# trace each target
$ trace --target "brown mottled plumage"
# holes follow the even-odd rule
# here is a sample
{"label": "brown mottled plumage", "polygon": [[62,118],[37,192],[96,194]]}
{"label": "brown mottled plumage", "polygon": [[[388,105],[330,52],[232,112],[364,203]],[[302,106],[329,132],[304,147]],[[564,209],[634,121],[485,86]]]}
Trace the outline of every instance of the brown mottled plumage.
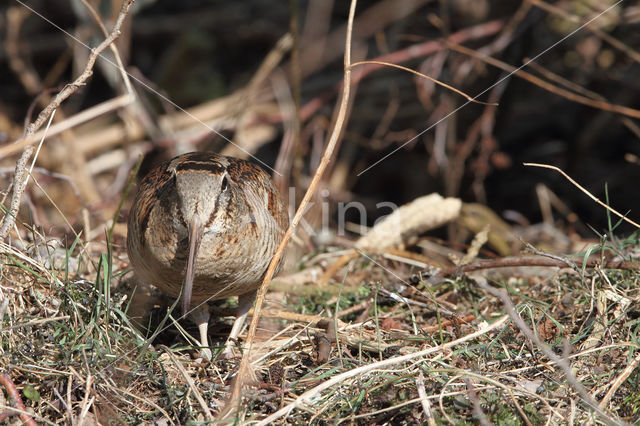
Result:
{"label": "brown mottled plumage", "polygon": [[288,225],[287,210],[266,171],[246,161],[211,153],[189,153],[177,157],[156,167],[143,179],[131,210],[128,225],[127,249],[131,263],[138,278],[173,297],[181,297],[183,314],[190,314],[198,325],[205,355],[210,356],[207,338],[208,310],[206,301],[239,295],[237,318],[229,338],[227,350],[238,334],[268,266]]}

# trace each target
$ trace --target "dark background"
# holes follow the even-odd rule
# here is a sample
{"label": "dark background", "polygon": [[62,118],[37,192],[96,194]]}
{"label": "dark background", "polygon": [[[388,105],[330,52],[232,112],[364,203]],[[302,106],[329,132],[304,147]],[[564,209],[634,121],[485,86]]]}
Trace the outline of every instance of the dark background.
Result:
{"label": "dark background", "polygon": [[[522,166],[523,162],[547,163],[560,167],[604,202],[606,187],[613,207],[633,218],[640,210],[637,182],[640,177],[640,167],[625,160],[625,153],[640,156],[639,139],[621,123],[622,116],[572,102],[513,76],[505,80],[490,134],[494,144],[474,143],[460,176],[454,176],[450,166],[435,163],[433,157],[435,128],[428,131],[358,178],[357,174],[429,126],[429,119],[438,107],[450,112],[467,100],[443,88],[423,89],[424,80],[397,69],[382,69],[360,81],[337,159],[345,160],[351,171],[343,186],[347,199],[364,201],[367,207],[384,200],[402,204],[431,191],[485,204],[499,214],[514,209],[532,223],[542,220],[534,186],[542,182],[587,224],[602,232],[607,227],[607,213],[554,171]],[[231,93],[245,85],[290,24],[291,3],[260,0],[238,1],[138,1],[125,36],[126,62],[180,106],[186,108]],[[640,65],[624,52],[615,49],[584,28],[537,59],[535,63],[584,88],[599,94],[612,103],[640,109]],[[413,13],[383,28],[377,36],[355,41],[366,46],[368,59],[494,19],[511,19],[522,3],[515,1],[456,1],[430,1]],[[56,87],[73,79],[73,40],[40,18],[31,14],[20,28],[20,53],[43,80],[64,54],[70,58],[49,87]],[[567,35],[575,26],[534,6],[519,23],[507,46],[491,56],[517,67]],[[0,52],[0,141],[11,144],[35,96],[28,92],[9,65],[5,48],[8,8],[23,7],[15,1],[1,3],[0,37],[3,41]],[[434,76],[473,97],[507,74],[451,50]],[[640,45],[639,5],[631,1],[620,4],[608,17],[602,30],[634,49]],[[331,91],[342,79],[342,54],[304,78],[301,83],[301,105]],[[486,109],[486,105],[468,104],[448,120],[446,157],[454,160],[474,123]],[[84,23],[76,11],[83,7],[65,0],[25,2],[31,7],[72,34]],[[67,116],[115,96],[113,88],[98,69],[87,86],[63,105]],[[305,175],[309,173],[311,119],[302,123],[301,158]],[[613,3],[602,0],[591,5],[591,14],[582,11],[571,1],[554,2],[555,6],[578,16],[589,16]],[[336,1],[331,12],[331,30],[345,24],[350,2]],[[256,154],[270,165],[276,160],[281,133]],[[399,105],[384,134],[372,138],[391,100]],[[331,96],[313,116],[331,120],[336,98]],[[309,1],[296,2],[300,29],[303,33]],[[496,38],[495,34],[465,43],[468,48],[480,49]],[[401,64],[419,71],[434,55]],[[357,17],[380,2],[359,1]],[[160,114],[166,105],[149,94],[151,108]],[[105,0],[98,5],[105,17],[112,13],[113,4]],[[456,81],[457,72],[468,65],[472,68],[461,81]],[[557,212],[557,226],[567,226],[566,216]],[[5,158],[2,166],[11,167],[16,158]],[[633,229],[625,224],[618,230],[626,234]],[[374,207],[369,217],[371,224],[377,213]],[[592,233],[586,226],[577,228],[583,233]],[[487,102],[489,91],[478,99]],[[434,17],[442,23],[440,28],[434,25]],[[209,139],[200,148],[212,146]]]}

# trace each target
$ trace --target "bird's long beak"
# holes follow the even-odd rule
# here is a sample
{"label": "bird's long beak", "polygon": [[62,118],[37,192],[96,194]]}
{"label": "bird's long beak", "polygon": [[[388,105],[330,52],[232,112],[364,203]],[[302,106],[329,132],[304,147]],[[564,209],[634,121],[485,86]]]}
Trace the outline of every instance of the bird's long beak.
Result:
{"label": "bird's long beak", "polygon": [[193,214],[192,218],[188,226],[189,236],[189,251],[186,270],[183,283],[182,294],[182,313],[185,317],[189,311],[193,287],[193,284],[195,272],[195,264],[203,234],[203,227],[197,214]]}

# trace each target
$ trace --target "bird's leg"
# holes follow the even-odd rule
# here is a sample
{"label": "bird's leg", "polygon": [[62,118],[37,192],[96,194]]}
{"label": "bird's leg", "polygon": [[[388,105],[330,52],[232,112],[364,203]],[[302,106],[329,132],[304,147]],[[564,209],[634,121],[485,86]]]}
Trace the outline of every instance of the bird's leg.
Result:
{"label": "bird's leg", "polygon": [[237,338],[241,331],[249,311],[255,300],[257,291],[255,291],[238,296],[238,306],[236,312],[236,317],[229,336],[225,344],[225,348],[220,356],[224,358],[229,358],[233,357],[233,353],[237,343]]}
{"label": "bird's leg", "polygon": [[205,302],[194,308],[190,315],[192,319],[198,327],[200,336],[200,340],[201,346],[200,355],[208,361],[212,359],[212,353],[208,343],[208,324],[210,315],[207,303]]}

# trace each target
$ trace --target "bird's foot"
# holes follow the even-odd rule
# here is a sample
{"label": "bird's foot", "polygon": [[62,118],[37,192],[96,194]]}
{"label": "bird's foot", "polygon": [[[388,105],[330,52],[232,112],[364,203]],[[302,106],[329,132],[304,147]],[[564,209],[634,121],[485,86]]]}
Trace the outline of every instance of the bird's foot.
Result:
{"label": "bird's foot", "polygon": [[241,351],[237,343],[237,339],[228,339],[225,344],[224,349],[219,353],[217,357],[218,359],[229,360],[241,357]]}
{"label": "bird's foot", "polygon": [[209,362],[212,360],[213,356],[211,349],[207,347],[204,347],[199,350],[198,354],[199,358],[197,359],[202,359],[202,361]]}

